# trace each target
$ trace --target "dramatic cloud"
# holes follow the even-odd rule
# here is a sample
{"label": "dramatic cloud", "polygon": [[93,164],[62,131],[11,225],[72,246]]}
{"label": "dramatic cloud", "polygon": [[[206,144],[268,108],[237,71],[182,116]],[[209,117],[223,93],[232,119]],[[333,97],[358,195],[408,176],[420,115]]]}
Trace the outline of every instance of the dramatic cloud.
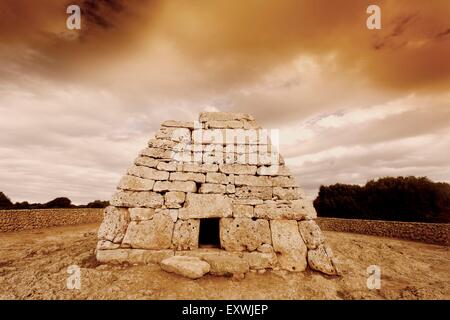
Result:
{"label": "dramatic cloud", "polygon": [[[15,200],[45,201],[62,194],[78,202],[109,198],[120,176],[162,121],[168,119],[193,119],[204,109],[250,112],[266,127],[281,129],[281,150],[310,196],[314,196],[320,185],[338,182],[363,183],[368,179],[389,175],[424,175],[440,181],[450,181],[450,160],[446,152],[450,147],[450,23],[450,2],[445,0],[424,4],[421,0],[377,1],[382,11],[382,30],[367,30],[366,24],[368,1],[268,1],[250,0],[238,3],[227,1],[49,0],[38,1],[6,0],[0,3],[0,179],[0,189]],[[82,30],[66,30],[66,9],[69,4],[78,4],[82,11]]]}

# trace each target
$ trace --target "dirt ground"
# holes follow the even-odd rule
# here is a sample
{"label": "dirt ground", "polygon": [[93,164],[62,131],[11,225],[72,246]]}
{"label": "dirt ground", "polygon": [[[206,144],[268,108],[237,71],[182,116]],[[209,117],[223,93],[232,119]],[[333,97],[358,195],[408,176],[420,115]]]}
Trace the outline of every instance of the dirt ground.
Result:
{"label": "dirt ground", "polygon": [[[346,233],[325,232],[326,237],[338,260],[343,274],[342,277],[328,277],[315,272],[291,273],[280,271],[271,271],[263,274],[248,273],[243,281],[224,277],[206,276],[197,280],[191,280],[162,271],[157,265],[143,266],[122,265],[118,266],[100,265],[95,260],[93,250],[96,244],[96,232],[99,225],[84,225],[0,234],[0,299],[450,299],[450,247]],[[66,281],[68,276],[67,269],[68,265],[78,265],[81,269],[81,290],[67,290]],[[381,269],[381,289],[369,290],[366,285],[367,277],[366,268],[370,265],[378,265]]]}

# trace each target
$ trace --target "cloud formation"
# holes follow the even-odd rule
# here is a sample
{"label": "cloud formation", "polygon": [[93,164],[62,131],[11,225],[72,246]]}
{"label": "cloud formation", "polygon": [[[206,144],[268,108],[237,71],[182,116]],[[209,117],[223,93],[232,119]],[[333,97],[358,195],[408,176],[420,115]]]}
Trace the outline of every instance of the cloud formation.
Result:
{"label": "cloud formation", "polygon": [[[443,150],[450,148],[450,61],[450,2],[438,0],[426,5],[421,1],[376,1],[382,11],[382,30],[368,30],[365,25],[368,2],[355,0],[337,2],[284,0],[273,2],[250,0],[238,4],[228,1],[148,1],[129,0],[75,1],[49,0],[39,1],[7,0],[0,3],[0,148],[0,189],[15,200],[45,201],[63,194],[78,202],[109,198],[118,179],[162,121],[168,119],[194,119],[201,110],[213,108],[226,111],[250,112],[266,127],[281,128],[282,151],[308,193],[313,197],[320,184],[338,182],[363,183],[368,179],[386,175],[425,175],[440,181],[450,181],[449,158]],[[66,9],[69,4],[79,4],[82,10],[82,31],[70,31],[65,28]]]}

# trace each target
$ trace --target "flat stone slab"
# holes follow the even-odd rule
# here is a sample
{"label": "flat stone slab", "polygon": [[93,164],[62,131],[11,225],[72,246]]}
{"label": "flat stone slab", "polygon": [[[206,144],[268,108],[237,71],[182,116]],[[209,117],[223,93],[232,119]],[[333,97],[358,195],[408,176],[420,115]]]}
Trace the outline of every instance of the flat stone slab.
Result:
{"label": "flat stone slab", "polygon": [[170,272],[192,279],[196,279],[201,277],[210,271],[210,265],[206,262],[196,257],[186,256],[174,256],[163,260],[160,264],[161,268],[165,271]]}

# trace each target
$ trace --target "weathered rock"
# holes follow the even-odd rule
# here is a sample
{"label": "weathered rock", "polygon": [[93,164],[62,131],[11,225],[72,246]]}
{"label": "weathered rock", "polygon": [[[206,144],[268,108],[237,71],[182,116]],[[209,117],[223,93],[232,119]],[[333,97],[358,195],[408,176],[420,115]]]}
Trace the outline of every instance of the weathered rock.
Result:
{"label": "weathered rock", "polygon": [[214,194],[200,194],[188,193],[186,196],[185,204],[184,208],[179,209],[179,218],[182,219],[202,218],[223,217],[230,217],[232,214],[232,203],[231,199],[224,195]]}
{"label": "weathered rock", "polygon": [[226,185],[226,193],[228,194],[232,194],[236,192],[235,185],[233,184],[230,184]]}
{"label": "weathered rock", "polygon": [[146,179],[153,180],[167,180],[169,177],[169,172],[157,170],[158,169],[151,168],[144,166],[133,166],[129,168],[128,173],[129,175]]}
{"label": "weathered rock", "polygon": [[249,114],[241,113],[216,112],[202,112],[200,115],[199,120],[200,122],[219,121],[245,120],[254,121],[254,117]]}
{"label": "weathered rock", "polygon": [[251,251],[255,250],[264,243],[271,243],[271,235],[268,221],[260,219],[256,220],[252,220],[251,218],[222,218],[220,221],[220,237],[221,247],[228,251],[242,251],[246,250]]}
{"label": "weathered rock", "polygon": [[190,250],[197,249],[198,247],[199,230],[200,222],[198,219],[189,219],[187,220],[178,220],[175,224],[173,236],[172,241],[173,245],[176,250]]}
{"label": "weathered rock", "polygon": [[223,184],[227,184],[229,179],[227,175],[222,173],[214,172],[208,172],[206,175],[206,182],[209,183]]}
{"label": "weathered rock", "polygon": [[132,248],[153,249],[168,249],[171,245],[172,236],[174,227],[174,223],[170,217],[164,214],[159,213],[155,213],[152,219],[139,222],[135,221],[130,222],[123,240],[123,244],[131,246]]}
{"label": "weathered rock", "polygon": [[263,187],[247,186],[243,186],[241,187],[236,187],[236,191],[235,193],[237,198],[246,199],[254,199],[267,200],[272,199],[272,188],[270,187]]}
{"label": "weathered rock", "polygon": [[257,167],[255,166],[246,165],[238,164],[223,164],[219,166],[219,171],[226,174],[235,174],[248,175],[252,175],[256,174]]}
{"label": "weathered rock", "polygon": [[257,170],[257,174],[261,176],[290,176],[290,171],[286,166],[280,165],[273,165],[271,166],[260,166]]}
{"label": "weathered rock", "polygon": [[161,268],[165,271],[175,273],[182,276],[187,277],[191,279],[196,279],[201,277],[210,271],[210,265],[206,262],[199,259],[200,258],[185,256],[174,256],[161,261]]}
{"label": "weathered rock", "polygon": [[144,156],[140,156],[135,159],[134,164],[138,166],[144,166],[152,168],[156,168],[156,167],[160,161],[160,160],[155,159],[150,157]]}
{"label": "weathered rock", "polygon": [[217,194],[222,194],[226,193],[226,187],[225,185],[210,183],[203,183],[200,187],[199,189],[199,193],[206,194],[216,193]]}
{"label": "weathered rock", "polygon": [[245,126],[244,125],[243,121],[235,120],[224,121],[220,121],[212,120],[213,121],[208,121],[207,124],[208,128],[224,128],[235,129],[242,128]]}
{"label": "weathered rock", "polygon": [[235,178],[234,184],[237,186],[252,186],[271,187],[272,185],[271,178],[266,176],[243,175],[236,175]]}
{"label": "weathered rock", "polygon": [[320,228],[315,221],[311,220],[306,220],[308,221],[300,221],[299,224],[299,231],[305,243],[310,250],[315,249],[320,245],[324,243],[324,237],[320,229]]}
{"label": "weathered rock", "polygon": [[233,255],[213,254],[208,254],[203,256],[203,258],[210,266],[210,273],[214,275],[223,275],[227,276],[234,275],[232,276],[239,275],[243,275],[249,271],[249,266],[248,262],[243,259]]}
{"label": "weathered rock", "polygon": [[256,206],[254,205],[259,205],[264,203],[264,200],[260,199],[241,199],[237,198],[233,200],[234,205],[235,204],[248,205]]}
{"label": "weathered rock", "polygon": [[203,173],[183,172],[173,172],[169,174],[171,175],[170,176],[169,180],[174,181],[193,181],[199,183],[204,183],[206,178],[204,174]]}
{"label": "weathered rock", "polygon": [[170,140],[178,142],[190,143],[191,141],[191,132],[189,129],[185,128],[162,127],[161,127],[155,136],[157,139],[161,139]]}
{"label": "weathered rock", "polygon": [[166,192],[165,196],[164,194],[165,201],[164,203],[167,208],[181,208],[183,203],[184,203],[186,194],[184,192],[176,191],[169,191],[171,192]]}
{"label": "weathered rock", "polygon": [[273,196],[276,197],[281,200],[295,200],[302,199],[301,193],[300,193],[298,188],[288,188],[278,187],[274,187],[273,190]]}
{"label": "weathered rock", "polygon": [[323,245],[319,245],[316,249],[312,250],[308,250],[308,264],[311,269],[316,270],[329,275],[337,275],[337,271],[333,264],[332,259],[332,254],[330,250]]}
{"label": "weathered rock", "polygon": [[270,225],[272,236],[272,240],[274,251],[276,252],[279,264],[285,270],[298,272],[306,270],[307,262],[306,258],[307,256],[307,248],[300,235],[297,222],[294,220],[271,220]]}
{"label": "weathered rock", "polygon": [[162,124],[163,127],[174,127],[183,128],[194,129],[195,123],[196,122],[190,121],[188,122],[184,121],[166,120],[168,121],[164,121]]}
{"label": "weathered rock", "polygon": [[98,239],[102,240],[106,240],[110,241],[114,243],[120,243],[124,237],[130,218],[128,210],[123,208],[117,208],[112,206],[108,206],[104,211],[104,216],[102,224],[100,226],[98,233]]}
{"label": "weathered rock", "polygon": [[136,191],[151,191],[155,182],[154,180],[150,180],[137,177],[133,176],[126,175],[124,176],[123,176],[118,185],[118,189]]}
{"label": "weathered rock", "polygon": [[156,181],[154,187],[153,185],[153,190],[157,192],[165,191],[169,191],[190,192],[195,192],[197,191],[197,187],[195,182],[191,181]]}
{"label": "weathered rock", "polygon": [[114,243],[110,241],[106,240],[99,240],[97,243],[97,250],[110,250],[117,249],[121,246],[120,245],[119,243]]}
{"label": "weathered rock", "polygon": [[175,160],[174,157],[174,152],[171,150],[159,148],[145,148],[147,149],[143,149],[140,153],[141,156],[144,156],[154,158],[161,160]]}
{"label": "weathered rock", "polygon": [[233,205],[233,217],[238,218],[242,217],[247,218],[253,218],[254,216],[254,207],[250,205],[234,204]]}
{"label": "weathered rock", "polygon": [[162,162],[158,163],[157,168],[158,170],[165,171],[176,171],[178,163],[174,161],[170,162]]}
{"label": "weathered rock", "polygon": [[256,205],[254,213],[257,218],[268,219],[281,219],[298,220],[302,220],[306,218],[309,212],[305,208],[303,200],[294,200],[292,201],[282,202],[278,201],[268,204]]}
{"label": "weathered rock", "polygon": [[128,209],[129,211],[131,220],[136,221],[140,221],[152,219],[155,213],[155,209],[151,208],[130,208]]}
{"label": "weathered rock", "polygon": [[155,213],[160,213],[165,215],[171,218],[174,223],[178,220],[178,209],[174,209],[160,208],[155,210]]}
{"label": "weathered rock", "polygon": [[163,196],[155,192],[150,192],[144,191],[140,192],[134,191],[117,191],[112,197],[110,203],[111,205],[119,207],[140,207],[157,208],[162,206],[164,201]]}
{"label": "weathered rock", "polygon": [[182,170],[186,172],[199,172],[203,173],[212,172],[217,172],[219,167],[217,164],[208,164],[188,163],[184,163],[183,166]]}
{"label": "weathered rock", "polygon": [[291,177],[281,176],[277,176],[279,177],[273,177],[272,179],[272,183],[273,187],[296,187],[297,185],[295,178]]}
{"label": "weathered rock", "polygon": [[148,143],[148,146],[151,148],[157,148],[162,149],[171,150],[177,146],[178,142],[170,140],[158,139],[150,139]]}
{"label": "weathered rock", "polygon": [[256,269],[254,270],[273,268],[277,265],[277,259],[276,255],[273,251],[268,253],[258,252],[244,252],[243,255],[243,259],[246,260],[249,265],[250,269]]}

